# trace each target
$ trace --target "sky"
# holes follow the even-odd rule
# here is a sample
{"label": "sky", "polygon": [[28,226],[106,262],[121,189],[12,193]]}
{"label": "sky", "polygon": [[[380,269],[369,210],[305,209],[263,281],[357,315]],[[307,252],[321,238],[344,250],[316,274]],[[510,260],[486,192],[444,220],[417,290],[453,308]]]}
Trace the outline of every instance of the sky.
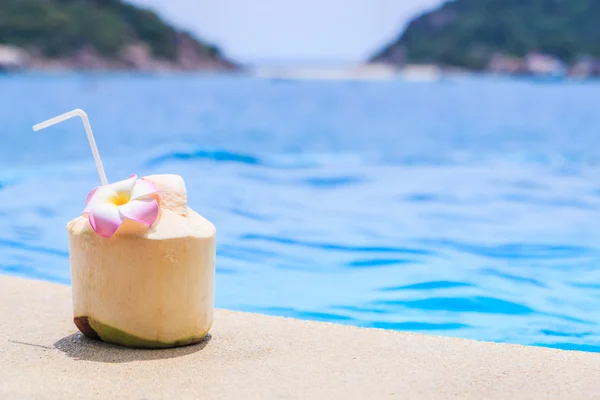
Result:
{"label": "sky", "polygon": [[152,8],[167,20],[182,29],[188,30],[200,38],[218,45],[227,57],[244,63],[257,64],[283,61],[294,62],[358,62],[366,59],[386,43],[397,37],[411,18],[442,3],[444,0],[129,0],[134,3]]}

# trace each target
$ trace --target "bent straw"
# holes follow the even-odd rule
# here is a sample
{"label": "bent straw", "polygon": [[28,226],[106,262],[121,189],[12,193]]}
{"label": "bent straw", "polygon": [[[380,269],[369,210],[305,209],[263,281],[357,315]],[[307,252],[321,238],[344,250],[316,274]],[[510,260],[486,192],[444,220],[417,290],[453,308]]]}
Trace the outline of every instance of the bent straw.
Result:
{"label": "bent straw", "polygon": [[33,130],[37,131],[62,122],[74,117],[80,117],[83,123],[91,149],[102,184],[103,185],[107,185],[108,183],[101,159],[99,154],[92,130],[87,114],[82,109],[76,109],[66,113],[37,124],[33,126]]}

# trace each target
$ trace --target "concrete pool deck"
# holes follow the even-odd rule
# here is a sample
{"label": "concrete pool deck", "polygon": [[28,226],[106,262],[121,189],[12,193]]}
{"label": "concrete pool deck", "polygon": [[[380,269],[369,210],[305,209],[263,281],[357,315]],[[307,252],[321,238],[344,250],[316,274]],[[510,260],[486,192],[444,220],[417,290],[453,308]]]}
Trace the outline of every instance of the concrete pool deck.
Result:
{"label": "concrete pool deck", "polygon": [[0,399],[7,399],[254,399],[380,399],[384,398],[417,399],[545,399],[549,398],[580,399],[600,398],[600,354],[556,350],[360,328],[221,310],[217,310],[210,338],[197,345],[169,350],[132,350],[109,345],[87,339],[78,333],[72,321],[70,287],[51,283],[0,276]]}

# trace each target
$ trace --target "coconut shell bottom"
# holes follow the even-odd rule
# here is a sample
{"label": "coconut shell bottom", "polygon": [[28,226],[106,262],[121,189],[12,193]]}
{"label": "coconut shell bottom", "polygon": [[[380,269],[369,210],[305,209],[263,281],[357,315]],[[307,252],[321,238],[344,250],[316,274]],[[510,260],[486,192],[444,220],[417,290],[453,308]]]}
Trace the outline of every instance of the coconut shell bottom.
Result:
{"label": "coconut shell bottom", "polygon": [[78,329],[86,336],[92,339],[103,341],[109,343],[132,348],[149,349],[161,349],[185,346],[197,343],[203,340],[208,335],[208,330],[202,334],[197,336],[186,338],[171,342],[164,342],[146,339],[135,336],[116,328],[95,320],[87,316],[74,317],[74,322]]}

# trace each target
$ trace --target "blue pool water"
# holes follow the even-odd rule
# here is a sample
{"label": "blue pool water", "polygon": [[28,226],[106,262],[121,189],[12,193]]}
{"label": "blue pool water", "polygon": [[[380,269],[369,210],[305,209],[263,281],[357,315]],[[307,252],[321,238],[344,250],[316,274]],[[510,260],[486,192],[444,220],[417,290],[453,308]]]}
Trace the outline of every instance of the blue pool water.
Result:
{"label": "blue pool water", "polygon": [[33,75],[0,77],[0,273],[69,283],[66,223],[81,212],[87,192],[99,182],[80,121],[74,121],[34,134],[32,124],[80,106],[89,114],[110,181],[136,174],[179,173],[187,182],[191,206],[218,226],[217,307],[356,325],[479,339],[594,351],[600,349],[600,83],[546,83],[514,80],[468,79],[430,83],[402,82],[306,82],[272,81],[236,76]]}

